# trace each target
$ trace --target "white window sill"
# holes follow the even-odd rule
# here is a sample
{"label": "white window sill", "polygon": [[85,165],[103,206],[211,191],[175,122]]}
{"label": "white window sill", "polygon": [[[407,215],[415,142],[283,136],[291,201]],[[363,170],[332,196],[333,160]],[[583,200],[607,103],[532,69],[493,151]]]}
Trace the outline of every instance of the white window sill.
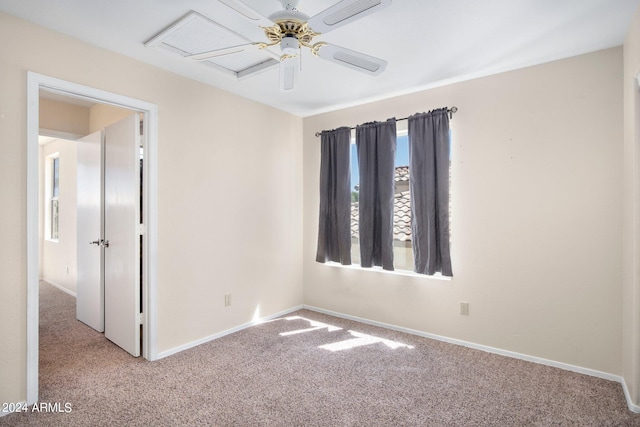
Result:
{"label": "white window sill", "polygon": [[432,279],[446,281],[451,281],[453,277],[444,276],[440,273],[438,273],[431,275],[418,274],[414,272],[406,270],[395,270],[393,271],[385,270],[380,267],[363,268],[359,265],[355,264],[349,265],[343,265],[339,263],[335,262],[327,262],[323,264],[330,267],[372,272],[392,275],[401,276],[405,276],[418,278],[423,279]]}
{"label": "white window sill", "polygon": [[55,243],[59,243],[59,240],[57,239],[50,239],[48,238],[44,240],[47,242]]}

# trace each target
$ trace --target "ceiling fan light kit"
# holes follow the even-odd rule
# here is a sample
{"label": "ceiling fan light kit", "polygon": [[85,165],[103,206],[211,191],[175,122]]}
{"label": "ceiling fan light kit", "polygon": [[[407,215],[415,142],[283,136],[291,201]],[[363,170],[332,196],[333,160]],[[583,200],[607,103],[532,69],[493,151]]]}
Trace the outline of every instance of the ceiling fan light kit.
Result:
{"label": "ceiling fan light kit", "polygon": [[[254,10],[242,0],[217,0],[239,14],[245,19],[259,25],[264,32],[267,41],[252,41],[212,20],[192,11],[190,15],[194,14],[216,25],[216,31],[200,30],[200,35],[205,36],[208,32],[214,39],[204,48],[196,48],[187,44],[181,46],[179,29],[189,15],[166,29],[146,43],[145,46],[155,46],[163,44],[171,50],[176,51],[186,58],[197,61],[202,61],[211,66],[225,69],[233,74],[239,79],[250,75],[254,72],[267,70],[279,62],[280,74],[280,90],[287,91],[294,88],[300,72],[301,47],[308,48],[313,55],[337,64],[374,76],[384,71],[387,62],[379,58],[322,41],[313,42],[314,38],[392,5],[392,0],[342,0],[323,11],[311,17],[297,10],[298,0],[279,0],[283,9],[265,17]],[[243,64],[241,59],[242,55],[247,56],[253,55],[251,64]],[[270,48],[280,46],[280,52],[274,52]],[[222,29],[231,34],[216,34]],[[204,45],[208,43],[200,41],[193,44]]]}
{"label": "ceiling fan light kit", "polygon": [[281,50],[283,54],[288,55],[295,55],[299,54],[300,50],[300,45],[299,40],[292,36],[285,36],[281,42]]}

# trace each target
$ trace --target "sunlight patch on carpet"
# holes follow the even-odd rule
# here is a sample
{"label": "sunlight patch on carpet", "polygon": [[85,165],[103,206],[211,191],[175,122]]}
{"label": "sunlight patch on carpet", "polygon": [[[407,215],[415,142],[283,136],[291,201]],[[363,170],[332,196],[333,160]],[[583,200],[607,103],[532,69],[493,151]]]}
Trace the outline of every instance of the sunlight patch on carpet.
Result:
{"label": "sunlight patch on carpet", "polygon": [[310,332],[326,328],[328,332],[332,332],[337,331],[343,329],[338,327],[333,326],[320,322],[301,317],[302,316],[291,316],[284,319],[287,320],[303,320],[309,322],[311,327],[309,328],[292,331],[280,333],[281,336],[286,336],[295,335],[303,333]]}
{"label": "sunlight patch on carpet", "polygon": [[[350,330],[349,333],[353,338],[329,344],[322,345],[318,347],[333,352],[347,350],[358,347],[382,343],[391,349],[406,348],[412,349],[415,347],[390,340]],[[310,327],[280,333],[279,335],[284,337],[322,330],[326,329],[327,332],[333,332],[342,330],[342,328],[334,326],[321,322],[309,319],[299,316],[284,317],[284,320],[292,321],[295,320],[302,320],[308,322]]]}
{"label": "sunlight patch on carpet", "polygon": [[382,343],[391,349],[404,348],[412,349],[415,347],[390,340],[389,340],[353,331],[347,331],[356,338],[353,338],[330,344],[319,346],[319,348],[325,349],[333,352],[351,349],[357,347],[379,343]]}

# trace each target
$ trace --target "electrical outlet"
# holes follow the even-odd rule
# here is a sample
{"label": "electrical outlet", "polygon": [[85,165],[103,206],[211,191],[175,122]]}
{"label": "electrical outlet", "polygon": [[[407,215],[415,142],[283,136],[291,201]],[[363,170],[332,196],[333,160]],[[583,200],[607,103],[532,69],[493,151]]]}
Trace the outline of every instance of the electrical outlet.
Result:
{"label": "electrical outlet", "polygon": [[227,307],[231,305],[231,294],[225,294],[225,306],[227,306]]}
{"label": "electrical outlet", "polygon": [[69,268],[67,265],[65,268],[66,275],[69,275]]}
{"label": "electrical outlet", "polygon": [[469,303],[467,302],[460,302],[460,314],[463,315],[469,315]]}

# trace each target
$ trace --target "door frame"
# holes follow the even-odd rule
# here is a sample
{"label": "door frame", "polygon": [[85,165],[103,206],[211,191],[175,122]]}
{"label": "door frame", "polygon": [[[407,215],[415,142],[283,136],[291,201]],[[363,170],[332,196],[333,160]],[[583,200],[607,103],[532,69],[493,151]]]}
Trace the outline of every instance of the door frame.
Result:
{"label": "door frame", "polygon": [[39,146],[38,142],[39,128],[39,94],[41,89],[67,96],[128,109],[142,113],[144,122],[143,127],[145,136],[143,142],[145,165],[143,169],[143,220],[145,231],[143,235],[143,255],[142,264],[143,272],[142,295],[144,332],[143,337],[143,357],[150,361],[158,359],[157,344],[157,201],[158,197],[157,176],[158,107],[154,104],[117,94],[59,79],[27,71],[27,178],[26,187],[27,211],[27,317],[26,321],[27,343],[26,378],[27,404],[33,404],[38,401],[39,379],[39,254],[38,217],[40,206],[38,198]]}

